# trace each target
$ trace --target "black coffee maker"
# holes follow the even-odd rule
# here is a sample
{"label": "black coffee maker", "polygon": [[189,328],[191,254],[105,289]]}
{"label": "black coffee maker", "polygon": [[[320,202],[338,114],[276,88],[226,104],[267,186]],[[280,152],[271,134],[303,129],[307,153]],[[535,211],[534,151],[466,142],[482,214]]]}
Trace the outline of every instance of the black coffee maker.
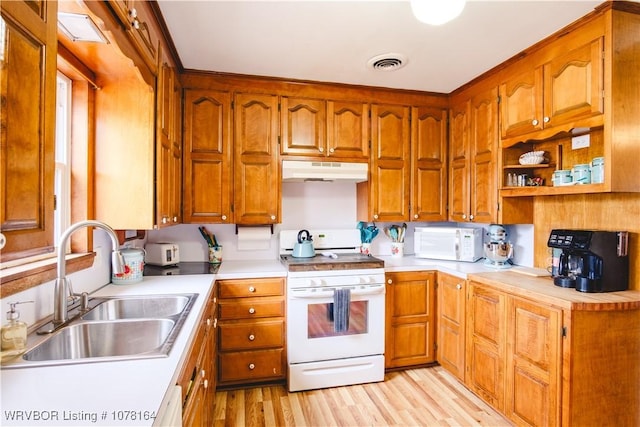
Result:
{"label": "black coffee maker", "polygon": [[616,232],[602,231],[572,230],[552,230],[546,246],[561,249],[557,275],[554,278],[554,284],[563,287],[571,287],[582,292],[605,292],[622,291],[628,289],[629,268],[628,245],[628,232],[620,231]]}

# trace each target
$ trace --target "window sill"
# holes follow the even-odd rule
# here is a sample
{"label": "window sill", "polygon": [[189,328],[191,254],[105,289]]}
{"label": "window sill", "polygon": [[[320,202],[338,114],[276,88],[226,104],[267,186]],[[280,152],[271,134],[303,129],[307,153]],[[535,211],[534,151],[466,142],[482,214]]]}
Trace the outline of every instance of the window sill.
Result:
{"label": "window sill", "polygon": [[[42,284],[48,281],[54,280],[57,276],[57,257],[48,258],[19,266],[5,268],[0,271],[0,293],[2,298],[6,297]],[[68,254],[66,257],[66,272],[71,273],[90,268],[93,264],[95,256],[94,252],[79,254]]]}

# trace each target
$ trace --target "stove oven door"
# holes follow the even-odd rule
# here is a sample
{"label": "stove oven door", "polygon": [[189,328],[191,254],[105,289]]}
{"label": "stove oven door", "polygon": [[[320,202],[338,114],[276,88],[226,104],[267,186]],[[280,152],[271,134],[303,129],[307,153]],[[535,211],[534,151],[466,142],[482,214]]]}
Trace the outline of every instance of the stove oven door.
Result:
{"label": "stove oven door", "polygon": [[349,289],[348,318],[346,324],[335,317],[345,314],[334,311],[334,291],[340,287],[299,288],[289,289],[287,326],[288,334],[288,360],[290,364],[384,354],[385,302],[385,287],[383,283],[344,287]]}

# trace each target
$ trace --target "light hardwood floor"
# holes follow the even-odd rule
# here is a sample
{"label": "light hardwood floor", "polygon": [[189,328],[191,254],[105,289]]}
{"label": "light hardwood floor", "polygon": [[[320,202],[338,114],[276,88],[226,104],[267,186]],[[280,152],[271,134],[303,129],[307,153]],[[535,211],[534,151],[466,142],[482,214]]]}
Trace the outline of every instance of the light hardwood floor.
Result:
{"label": "light hardwood floor", "polygon": [[458,381],[440,366],[387,373],[384,382],[291,393],[282,386],[273,386],[216,392],[215,426],[506,426],[513,425],[461,385]]}

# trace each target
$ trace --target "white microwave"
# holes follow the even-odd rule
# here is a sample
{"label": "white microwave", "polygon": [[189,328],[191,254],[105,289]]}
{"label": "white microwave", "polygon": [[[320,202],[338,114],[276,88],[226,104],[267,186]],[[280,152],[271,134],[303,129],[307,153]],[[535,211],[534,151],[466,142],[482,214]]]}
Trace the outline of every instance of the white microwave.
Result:
{"label": "white microwave", "polygon": [[414,248],[415,256],[419,258],[429,258],[433,259],[470,262],[474,262],[483,257],[483,228],[437,227],[416,227],[414,235]]}

